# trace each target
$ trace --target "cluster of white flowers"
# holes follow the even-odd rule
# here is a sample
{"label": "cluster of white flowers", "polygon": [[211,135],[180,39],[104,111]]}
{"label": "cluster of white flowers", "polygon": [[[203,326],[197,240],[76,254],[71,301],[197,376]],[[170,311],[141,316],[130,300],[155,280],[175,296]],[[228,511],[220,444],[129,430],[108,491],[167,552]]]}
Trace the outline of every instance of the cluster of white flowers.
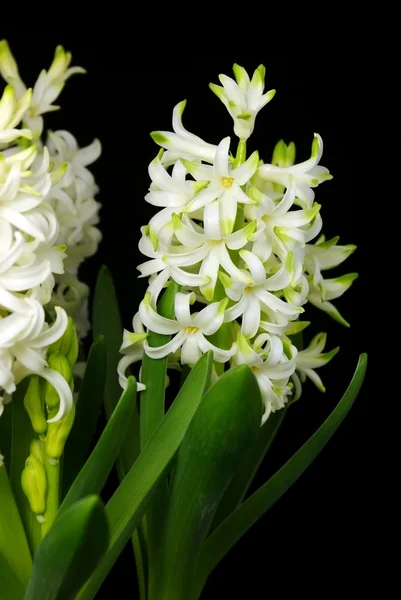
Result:
{"label": "cluster of white flowers", "polygon": [[[310,160],[295,164],[295,146],[281,141],[276,146],[271,164],[262,163],[256,151],[245,161],[246,141],[253,130],[257,113],[274,96],[274,90],[263,95],[265,68],[259,66],[251,80],[244,68],[234,65],[235,81],[224,75],[219,76],[223,87],[211,85],[212,89],[224,103],[234,120],[234,131],[240,139],[236,156],[230,154],[230,137],[224,138],[217,147],[186,131],[182,123],[185,102],[178,103],[173,112],[173,132],[160,131],[152,133],[153,140],[163,148],[149,166],[152,183],[145,200],[161,209],[141,231],[140,250],[149,259],[138,267],[142,277],[150,277],[148,290],[133,321],[134,333],[125,331],[121,351],[125,354],[119,365],[120,384],[125,385],[127,367],[145,354],[155,358],[168,356],[192,367],[203,353],[212,349],[216,363],[249,364],[258,381],[264,405],[263,422],[290,399],[298,399],[302,382],[307,375],[324,391],[322,383],[314,369],[327,363],[338,349],[323,354],[326,338],[324,334],[317,335],[306,350],[300,351],[292,344],[290,336],[302,331],[310,323],[298,320],[308,300],[346,324],[330,301],[340,296],[352,283],[355,274],[324,280],[322,271],[339,265],[356,247],[337,245],[338,238],[328,241],[322,236],[312,243],[321,231],[320,205],[315,202],[314,188],[331,177],[327,169],[319,165],[323,150],[322,138],[315,133]],[[168,319],[156,312],[159,293],[173,280],[182,287],[175,297],[175,319]],[[162,347],[152,347],[147,343],[147,330],[174,337]],[[207,304],[204,308],[196,310],[196,304]]]}
{"label": "cluster of white flowers", "polygon": [[[49,70],[41,72],[33,89],[27,89],[20,77],[16,63],[5,39],[0,44],[0,73],[7,83],[0,101],[0,412],[21,379],[32,373],[36,373],[48,380],[59,391],[60,407],[57,415],[48,422],[59,420],[70,408],[72,401],[71,391],[68,384],[60,374],[49,368],[46,359],[48,346],[58,340],[66,329],[68,318],[66,312],[73,316],[82,335],[86,333],[87,325],[85,312],[86,286],[76,279],[79,263],[96,250],[100,235],[94,225],[97,221],[98,205],[93,198],[97,190],[93,177],[85,167],[100,155],[100,143],[96,141],[86,148],[79,149],[76,140],[66,131],[49,132],[45,144],[41,139],[43,132],[43,114],[58,109],[53,103],[60,93],[67,78],[76,73],[85,72],[79,67],[69,68],[71,55],[59,46]],[[55,319],[52,325],[47,322],[52,315]]]}

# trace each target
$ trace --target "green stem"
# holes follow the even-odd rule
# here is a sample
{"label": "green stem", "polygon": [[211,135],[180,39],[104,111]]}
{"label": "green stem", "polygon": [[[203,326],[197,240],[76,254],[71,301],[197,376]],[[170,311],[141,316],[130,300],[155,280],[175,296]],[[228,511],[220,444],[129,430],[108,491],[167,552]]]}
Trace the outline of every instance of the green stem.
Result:
{"label": "green stem", "polygon": [[21,486],[21,475],[25,466],[25,462],[30,454],[30,444],[35,435],[32,429],[31,423],[23,403],[24,398],[27,385],[27,380],[19,384],[11,402],[12,416],[12,439],[11,460],[10,481],[15,499],[25,531],[31,553],[34,554],[41,540],[41,529],[36,517],[31,508]]}
{"label": "green stem", "polygon": [[60,494],[60,460],[54,459],[50,457],[46,456],[45,465],[48,487],[46,503],[46,510],[43,516],[44,520],[41,526],[41,532],[43,538],[50,528],[56,517],[59,508]]}
{"label": "green stem", "polygon": [[236,156],[234,161],[233,166],[234,169],[245,162],[246,158],[246,140],[239,140]]}
{"label": "green stem", "polygon": [[[144,354],[141,373],[142,381],[146,386],[146,390],[141,393],[140,404],[140,434],[141,450],[145,447],[165,415],[165,381],[167,369],[167,357],[160,359],[153,359]],[[158,483],[151,502],[139,529],[141,534],[146,538],[147,546],[148,578],[153,571],[159,547],[162,530],[164,526],[166,511],[168,503],[168,482],[166,477]],[[174,304],[176,293],[181,289],[174,281],[165,291],[157,307],[159,314],[170,319],[174,316]],[[163,345],[170,340],[169,336],[149,332],[148,341],[149,345],[155,347]]]}

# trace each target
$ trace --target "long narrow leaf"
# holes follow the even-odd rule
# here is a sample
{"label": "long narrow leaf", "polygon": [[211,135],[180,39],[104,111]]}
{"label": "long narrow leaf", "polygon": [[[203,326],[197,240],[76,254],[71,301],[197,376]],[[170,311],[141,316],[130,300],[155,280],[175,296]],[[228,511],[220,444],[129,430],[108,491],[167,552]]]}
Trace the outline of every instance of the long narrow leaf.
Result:
{"label": "long narrow leaf", "polygon": [[96,430],[97,421],[102,407],[106,375],[106,345],[103,336],[99,336],[92,345],[89,353],[83,381],[77,398],[75,421],[65,447],[63,462],[63,496],[65,496],[88,457],[93,436]]}
{"label": "long narrow leaf", "polygon": [[92,322],[93,320],[93,334],[95,339],[99,336],[104,336],[107,352],[107,357],[106,380],[104,394],[104,400],[107,418],[111,415],[117,403],[121,393],[121,389],[118,380],[117,368],[120,357],[119,350],[122,342],[122,327],[116,294],[113,282],[112,277],[107,267],[101,266],[94,294]]}
{"label": "long narrow leaf", "polygon": [[[32,561],[25,533],[11,487],[6,470],[5,465],[0,466],[0,554],[8,563],[10,568],[19,579],[23,585],[27,585],[32,567]],[[5,590],[5,582],[0,587],[1,590]],[[10,592],[9,598],[13,597]],[[0,565],[0,574],[2,568]]]}
{"label": "long narrow leaf", "polygon": [[364,379],[367,365],[367,354],[361,354],[353,377],[345,393],[337,406],[326,420],[309,440],[295,453],[291,459],[258,490],[228,517],[206,540],[198,563],[198,569],[193,584],[191,600],[198,599],[207,578],[220,561],[232,547],[248,530],[289,488],[302,474],[313,461],[337,429],[350,410],[358,394]]}
{"label": "long narrow leaf", "polygon": [[75,597],[78,590],[90,576],[102,556],[106,550],[109,538],[109,532],[104,507],[97,496],[89,496],[72,505],[65,512],[53,525],[43,540],[35,557],[32,576],[28,586],[24,600],[70,600]]}
{"label": "long narrow leaf", "polygon": [[134,377],[129,377],[126,389],[123,393],[99,440],[86,463],[75,480],[66,497],[61,507],[57,518],[75,502],[90,494],[99,494],[109,474],[117,456],[131,419],[133,409],[135,405],[136,395],[136,381]]}
{"label": "long narrow leaf", "polygon": [[24,596],[25,588],[21,581],[16,574],[11,566],[2,554],[0,552],[0,600],[22,600]]}
{"label": "long narrow leaf", "polygon": [[209,384],[213,359],[212,353],[208,353],[202,356],[189,375],[174,402],[154,434],[106,507],[106,512],[109,520],[111,538],[108,551],[91,578],[77,597],[81,600],[86,600],[94,598],[97,591],[136,527],[143,516],[155,487],[167,472],[170,465],[182,441],[188,426],[194,415]]}
{"label": "long narrow leaf", "polygon": [[187,600],[199,553],[208,532],[218,504],[236,470],[238,463],[247,447],[256,441],[262,414],[262,403],[257,380],[247,365],[241,365],[223,374],[206,394],[187,431],[178,453],[170,496],[166,524],[159,551],[157,565],[149,585],[149,599],[154,600]]}
{"label": "long narrow leaf", "polygon": [[212,531],[239,506],[243,500],[255,476],[257,471],[272,443],[284,419],[288,407],[285,408],[272,414],[263,426],[260,428],[256,444],[249,448],[240,463],[237,471],[226,491],[216,513],[212,527]]}
{"label": "long narrow leaf", "polygon": [[10,471],[11,459],[11,447],[12,425],[12,406],[5,406],[2,414],[0,420],[0,452],[3,456],[4,463],[8,472]]}
{"label": "long narrow leaf", "polygon": [[[117,377],[117,366],[121,356],[119,351],[122,341],[122,326],[118,302],[112,277],[107,267],[103,266],[100,270],[94,296],[93,311],[93,331],[95,336],[101,335],[105,337],[107,352],[107,366],[104,399],[106,415],[109,419],[121,393]],[[116,462],[116,468],[119,480],[122,481],[140,453],[140,432],[139,417],[137,405],[133,410],[131,419]],[[140,542],[137,532],[133,533],[133,543],[141,600],[144,598],[145,588],[145,581],[144,562],[146,558],[146,549]]]}

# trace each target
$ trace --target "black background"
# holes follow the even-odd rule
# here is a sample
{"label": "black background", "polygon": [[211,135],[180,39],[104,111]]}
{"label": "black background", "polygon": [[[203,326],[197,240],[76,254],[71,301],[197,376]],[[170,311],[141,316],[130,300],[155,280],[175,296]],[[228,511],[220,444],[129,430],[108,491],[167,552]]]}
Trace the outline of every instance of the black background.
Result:
{"label": "black background", "polygon": [[[148,134],[155,129],[170,130],[174,104],[187,97],[184,126],[213,144],[230,134],[235,144],[230,115],[208,87],[210,81],[218,83],[218,73],[230,74],[234,60],[252,72],[260,63],[266,64],[266,87],[277,89],[276,97],[258,114],[254,136],[250,138],[249,151],[258,149],[262,158],[269,163],[274,145],[280,138],[297,143],[297,161],[308,159],[314,131],[322,135],[325,146],[322,164],[330,169],[335,178],[317,188],[316,200],[320,203],[326,237],[341,235],[340,244],[356,243],[358,250],[336,272],[359,272],[360,277],[336,305],[353,327],[346,329],[315,309],[307,309],[313,324],[306,331],[306,340],[320,331],[328,331],[328,349],[340,344],[341,352],[320,373],[328,391],[323,396],[309,383],[305,385],[303,398],[292,408],[254,484],[258,485],[283,464],[318,427],[337,403],[351,378],[360,352],[370,350],[372,331],[366,316],[373,301],[368,279],[370,236],[364,189],[360,182],[361,164],[373,156],[366,140],[360,139],[359,84],[348,61],[315,56],[293,52],[290,60],[280,49],[253,55],[233,50],[220,55],[188,55],[160,48],[151,56],[125,39],[109,45],[94,35],[85,44],[79,36],[47,36],[46,41],[38,39],[29,55],[17,35],[8,37],[26,83],[33,84],[40,69],[49,67],[54,46],[59,42],[73,52],[73,64],[84,66],[89,72],[70,79],[59,100],[63,111],[47,116],[47,127],[71,130],[82,146],[99,137],[103,147],[102,156],[93,167],[100,189],[102,243],[97,254],[82,267],[81,276],[93,288],[99,266],[106,262],[114,275],[125,327],[131,328],[131,320],[145,289],[145,281],[137,279],[136,265],[142,261],[137,248],[140,226],[146,224],[155,209],[143,202],[149,183],[147,166],[159,150]],[[211,577],[202,597],[208,598],[218,594],[235,598],[267,597],[274,592],[285,598],[295,593],[321,598],[340,591],[360,594],[373,589],[376,515],[372,483],[375,478],[375,448],[372,439],[376,399],[372,390],[373,372],[371,368],[361,393],[345,422],[305,474],[234,548]],[[117,585],[133,586],[135,580],[128,548],[111,573],[98,598],[113,597]],[[112,478],[107,489],[107,496],[116,480]]]}

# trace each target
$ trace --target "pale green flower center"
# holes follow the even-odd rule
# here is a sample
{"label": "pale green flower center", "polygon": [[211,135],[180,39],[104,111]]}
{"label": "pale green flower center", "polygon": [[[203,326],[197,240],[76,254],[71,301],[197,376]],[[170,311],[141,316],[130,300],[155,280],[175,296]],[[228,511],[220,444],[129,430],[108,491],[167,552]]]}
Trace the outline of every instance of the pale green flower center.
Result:
{"label": "pale green flower center", "polygon": [[196,333],[199,329],[199,327],[195,326],[187,326],[185,330],[187,334],[192,334]]}
{"label": "pale green flower center", "polygon": [[224,177],[222,178],[223,186],[229,188],[233,185],[234,179],[233,177]]}

